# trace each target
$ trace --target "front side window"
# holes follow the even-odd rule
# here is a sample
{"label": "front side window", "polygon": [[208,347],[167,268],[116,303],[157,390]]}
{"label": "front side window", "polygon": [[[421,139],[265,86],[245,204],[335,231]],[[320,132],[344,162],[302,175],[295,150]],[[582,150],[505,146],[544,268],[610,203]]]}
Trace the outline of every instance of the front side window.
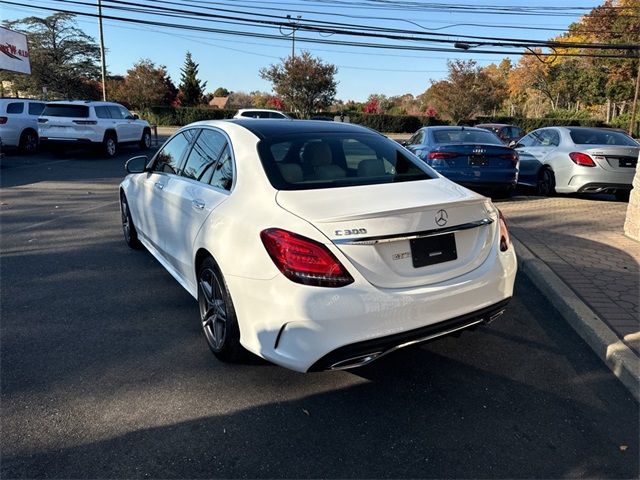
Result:
{"label": "front side window", "polygon": [[30,102],[28,105],[28,111],[29,115],[38,116],[43,112],[45,104],[43,103],[34,102]]}
{"label": "front side window", "polygon": [[181,173],[184,177],[208,183],[213,173],[215,164],[226,144],[226,139],[222,134],[213,130],[203,129],[194,144],[190,152],[184,167]]}
{"label": "front side window", "polygon": [[435,143],[442,144],[467,144],[471,143],[478,144],[484,144],[503,145],[499,138],[494,134],[488,131],[478,129],[476,130],[454,129],[440,129],[433,131],[433,136]]}
{"label": "front side window", "polygon": [[157,172],[171,173],[176,174],[178,171],[180,166],[180,162],[189,144],[189,140],[185,134],[182,132],[177,134],[168,141],[156,155],[153,169]]}
{"label": "front side window", "polygon": [[234,173],[232,156],[228,143],[224,149],[216,165],[212,170],[212,176],[209,183],[213,186],[225,190],[230,191],[233,183]]}
{"label": "front side window", "polygon": [[367,133],[349,132],[345,133],[304,133],[268,138],[261,141],[258,147],[260,158],[270,183],[278,190],[298,190],[365,185],[432,179],[438,176],[428,166],[414,156],[410,156],[398,143],[381,136]]}
{"label": "front side window", "polygon": [[126,108],[122,107],[118,106],[120,107],[116,107],[120,110],[120,115],[125,119],[132,119],[133,117],[133,116]]}
{"label": "front side window", "polygon": [[7,107],[6,113],[9,114],[18,114],[23,113],[24,107],[24,103],[22,102],[14,102],[8,104]]}
{"label": "front side window", "polygon": [[123,109],[117,106],[107,106],[108,109],[112,119],[125,119],[126,117],[124,113]]}
{"label": "front side window", "polygon": [[89,118],[89,107],[85,105],[63,104],[49,104],[45,106],[41,116],[56,117],[83,118]]}

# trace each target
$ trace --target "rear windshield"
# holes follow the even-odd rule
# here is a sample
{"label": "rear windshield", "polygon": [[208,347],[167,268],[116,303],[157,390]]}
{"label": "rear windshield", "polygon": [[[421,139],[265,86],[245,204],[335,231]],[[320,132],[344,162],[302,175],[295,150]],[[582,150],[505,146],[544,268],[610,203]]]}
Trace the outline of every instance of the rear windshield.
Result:
{"label": "rear windshield", "polygon": [[273,187],[279,190],[298,190],[367,185],[432,179],[437,177],[434,171],[420,160],[399,147],[397,143],[379,135],[354,133],[317,133],[315,134],[300,134],[269,138],[261,141],[258,147],[260,158],[266,173]]}
{"label": "rear windshield", "polygon": [[478,130],[446,129],[438,130],[433,131],[433,136],[435,143],[442,144],[453,144],[476,143],[486,144],[503,145],[502,141],[494,134],[487,131]]}
{"label": "rear windshield", "polygon": [[569,130],[572,141],[576,144],[608,145],[631,146],[638,146],[638,143],[630,137],[624,133],[612,130],[590,129],[570,129]]}
{"label": "rear windshield", "polygon": [[55,104],[49,104],[45,106],[41,116],[58,117],[87,118],[89,115],[89,107],[84,105],[77,105]]}

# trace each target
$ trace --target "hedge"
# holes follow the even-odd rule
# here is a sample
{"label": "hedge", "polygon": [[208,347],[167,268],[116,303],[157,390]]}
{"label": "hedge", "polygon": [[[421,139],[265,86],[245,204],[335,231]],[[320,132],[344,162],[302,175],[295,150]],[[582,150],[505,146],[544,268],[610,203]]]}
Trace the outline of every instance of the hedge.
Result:
{"label": "hedge", "polygon": [[[190,107],[153,107],[139,112],[141,117],[153,124],[164,126],[182,126],[194,122],[204,120],[229,119],[235,114],[236,110]],[[447,125],[447,122],[432,117],[403,115],[369,114],[357,112],[345,112],[351,123],[359,124],[381,132],[404,133],[413,133],[423,126]],[[600,127],[612,126],[627,129],[628,120],[618,119],[609,125],[600,120],[573,118],[527,118],[503,116],[480,116],[475,119],[459,123],[469,125],[475,125],[481,123],[499,123],[512,124],[520,127],[527,132],[539,128],[558,125]],[[336,112],[318,112],[313,116],[336,117]]]}

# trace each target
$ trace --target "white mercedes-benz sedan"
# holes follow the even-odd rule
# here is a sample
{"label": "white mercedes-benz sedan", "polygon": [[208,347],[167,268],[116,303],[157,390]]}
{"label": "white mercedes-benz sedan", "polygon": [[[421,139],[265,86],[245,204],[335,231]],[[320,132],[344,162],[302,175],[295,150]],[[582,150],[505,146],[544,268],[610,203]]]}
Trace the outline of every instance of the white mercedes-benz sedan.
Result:
{"label": "white mercedes-benz sedan", "polygon": [[488,322],[501,315],[512,294],[517,265],[504,218],[491,201],[444,178],[396,142],[366,128],[342,123],[290,120],[233,120],[198,122],[182,128],[167,141],[151,160],[137,156],[126,163],[129,174],[120,186],[122,222],[126,242],[133,248],[145,246],[199,303],[200,320],[207,343],[217,358],[233,362],[249,351],[279,365],[302,372],[362,366],[394,350]]}

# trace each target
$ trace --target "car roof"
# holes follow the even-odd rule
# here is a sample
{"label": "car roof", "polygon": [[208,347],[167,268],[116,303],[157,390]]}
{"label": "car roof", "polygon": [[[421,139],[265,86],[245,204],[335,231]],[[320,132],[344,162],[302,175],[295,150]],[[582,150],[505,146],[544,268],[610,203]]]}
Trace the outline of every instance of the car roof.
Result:
{"label": "car roof", "polygon": [[239,109],[238,112],[266,112],[281,113],[285,113],[280,111],[271,109],[253,108],[247,108],[245,109]]}
{"label": "car roof", "polygon": [[[274,136],[313,133],[342,133],[346,132],[376,134],[380,135],[378,132],[363,126],[339,122],[330,122],[318,120],[274,119],[263,119],[259,122],[252,119],[234,119],[226,121],[239,125],[248,130],[261,139]],[[199,125],[210,125],[214,126],[218,124],[209,121],[198,122]]]}
{"label": "car roof", "polygon": [[1,96],[0,101],[12,102],[19,101],[26,101],[42,103],[46,103],[46,100],[37,99],[31,98],[11,97],[2,97]]}
{"label": "car roof", "polygon": [[76,105],[97,106],[122,106],[115,102],[94,101],[72,100],[67,101],[63,100],[59,100],[55,101],[50,101],[45,103],[50,104]]}
{"label": "car roof", "polygon": [[486,130],[480,128],[464,126],[429,126],[421,128],[424,130],[436,131],[441,130],[462,130],[479,131],[486,132]]}
{"label": "car roof", "polygon": [[515,127],[520,128],[514,125],[503,123],[481,123],[483,124],[478,124],[474,126],[480,128],[485,127]]}

